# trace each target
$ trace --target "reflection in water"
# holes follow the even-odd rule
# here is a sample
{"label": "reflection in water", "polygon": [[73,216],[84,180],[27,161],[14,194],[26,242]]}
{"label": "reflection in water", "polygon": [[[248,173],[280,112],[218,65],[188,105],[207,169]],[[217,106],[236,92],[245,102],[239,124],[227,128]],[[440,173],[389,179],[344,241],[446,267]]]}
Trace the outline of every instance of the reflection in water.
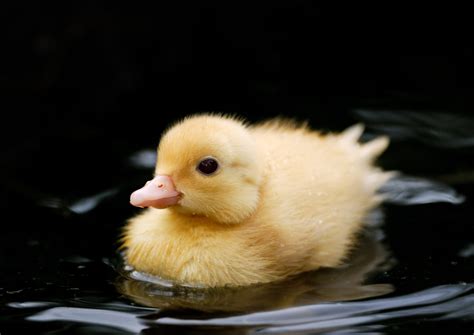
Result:
{"label": "reflection in water", "polygon": [[[240,325],[245,320],[247,324],[258,325],[287,325],[330,320],[347,321],[347,318],[370,313],[402,308],[416,307],[416,309],[402,310],[390,313],[393,317],[412,316],[415,310],[424,314],[441,314],[457,312],[469,306],[468,310],[472,312],[474,299],[473,289],[474,285],[460,284],[439,286],[419,292],[397,297],[377,299],[361,302],[329,303],[289,308],[276,311],[255,313],[243,316],[234,316],[204,320],[196,320],[190,319],[184,320],[171,317],[164,317],[157,321],[162,324],[175,324],[179,320],[179,324],[210,325]],[[377,321],[381,316],[371,315],[350,323],[353,324]],[[431,305],[425,308],[417,306]]]}
{"label": "reflection in water", "polygon": [[88,212],[96,207],[99,203],[105,199],[114,195],[119,191],[116,189],[110,189],[89,197],[83,198],[73,203],[68,208],[73,212],[78,214],[82,214]]}
{"label": "reflection in water", "polygon": [[415,177],[399,175],[389,180],[379,191],[384,195],[386,203],[387,202],[400,205],[410,205],[434,203],[444,202],[454,204],[460,204],[465,200],[463,196],[458,193],[451,187],[442,183],[426,179]]}
{"label": "reflection in water", "polygon": [[459,256],[466,258],[474,256],[474,243],[469,243],[469,244],[465,246],[461,251],[460,249]]}
{"label": "reflection in water", "polygon": [[156,161],[157,157],[157,153],[156,150],[145,149],[134,153],[129,159],[131,165],[137,168],[150,169],[154,168],[155,166]]}
{"label": "reflection in water", "polygon": [[104,309],[83,308],[71,307],[56,307],[29,317],[26,320],[35,321],[70,321],[86,323],[98,326],[106,326],[114,329],[118,329],[130,332],[137,333],[148,327],[141,323],[137,316],[128,312],[113,311]]}
{"label": "reflection in water", "polygon": [[464,116],[447,113],[437,112],[399,111],[377,110],[365,110],[360,109],[352,111],[356,117],[376,131],[387,135],[394,141],[412,139],[423,142],[428,145],[446,148],[464,148],[474,146],[474,119]]}
{"label": "reflection in water", "polygon": [[[380,242],[375,239],[375,234],[367,235],[360,240],[360,246],[356,249],[351,258],[345,265],[335,269],[327,269],[310,272],[279,282],[239,288],[225,288],[203,289],[187,287],[165,285],[150,281],[150,276],[140,276],[134,271],[122,272],[123,276],[118,281],[117,288],[123,294],[139,304],[164,309],[173,309],[184,308],[204,311],[237,312],[245,312],[257,310],[278,308],[331,301],[353,300],[372,297],[386,294],[392,291],[392,286],[388,284],[365,284],[368,275],[378,271],[386,270],[390,262],[387,262],[387,253]],[[137,280],[138,276],[143,280]]]}
{"label": "reflection in water", "polygon": [[117,189],[108,189],[97,194],[76,200],[72,204],[68,204],[65,200],[55,197],[47,197],[38,202],[42,206],[57,209],[66,210],[78,214],[84,214],[89,212],[96,208],[102,201],[113,196],[117,194],[119,190]]}

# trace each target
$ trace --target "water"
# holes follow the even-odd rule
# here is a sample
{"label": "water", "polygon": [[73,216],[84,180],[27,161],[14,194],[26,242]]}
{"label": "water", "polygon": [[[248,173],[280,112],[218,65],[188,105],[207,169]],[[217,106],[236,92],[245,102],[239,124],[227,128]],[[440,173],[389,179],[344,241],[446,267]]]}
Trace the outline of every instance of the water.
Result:
{"label": "water", "polygon": [[[128,205],[128,193],[150,176],[155,158],[152,148],[129,148],[105,161],[96,162],[97,170],[90,175],[85,164],[70,167],[77,177],[58,180],[34,178],[25,175],[24,179],[2,177],[9,194],[0,242],[2,273],[0,280],[0,331],[1,335],[21,332],[51,334],[179,333],[206,334],[361,334],[453,332],[471,334],[474,328],[474,234],[472,196],[473,169],[470,161],[474,152],[473,119],[440,113],[407,112],[403,113],[356,110],[352,115],[367,124],[366,140],[380,133],[388,133],[394,142],[380,162],[383,167],[404,172],[380,190],[387,198],[386,203],[367,218],[368,226],[348,263],[340,268],[308,273],[280,282],[243,288],[206,289],[180,286],[135,271],[122,264],[116,240],[124,221],[138,211]],[[50,157],[53,162],[60,162],[64,157]],[[84,177],[78,173],[85,168]]]}

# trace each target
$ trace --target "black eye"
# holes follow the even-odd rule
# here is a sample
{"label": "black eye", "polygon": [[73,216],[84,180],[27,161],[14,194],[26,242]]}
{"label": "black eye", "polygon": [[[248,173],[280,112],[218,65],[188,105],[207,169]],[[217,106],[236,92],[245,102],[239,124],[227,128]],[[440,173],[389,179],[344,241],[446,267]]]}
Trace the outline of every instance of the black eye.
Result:
{"label": "black eye", "polygon": [[205,158],[198,164],[197,169],[200,172],[206,175],[209,175],[213,173],[218,169],[219,165],[217,161],[213,158]]}

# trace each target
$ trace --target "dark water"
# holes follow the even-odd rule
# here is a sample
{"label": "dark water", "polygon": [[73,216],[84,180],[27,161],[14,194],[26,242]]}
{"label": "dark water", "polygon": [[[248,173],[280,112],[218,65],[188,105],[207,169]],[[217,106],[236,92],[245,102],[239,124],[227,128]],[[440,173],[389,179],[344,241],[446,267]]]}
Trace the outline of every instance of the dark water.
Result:
{"label": "dark water", "polygon": [[[46,168],[25,164],[20,171],[29,171],[20,178],[1,177],[8,194],[3,199],[7,206],[0,236],[0,334],[32,333],[55,334],[110,334],[121,333],[168,334],[173,333],[210,334],[345,334],[424,333],[443,332],[471,334],[474,330],[474,211],[472,204],[474,175],[474,119],[461,115],[434,113],[354,110],[349,118],[333,124],[338,129],[356,120],[367,124],[366,139],[381,133],[390,135],[393,143],[380,162],[384,168],[402,171],[401,175],[383,188],[388,201],[367,219],[367,228],[349,262],[340,268],[307,273],[281,282],[238,289],[204,289],[174,286],[123,267],[116,251],[118,235],[127,218],[138,211],[128,205],[128,193],[150,176],[155,157],[152,146],[139,148],[123,143],[112,143],[112,152],[90,157],[84,155],[84,165],[71,166],[71,176],[66,173],[52,183]],[[69,159],[51,150],[50,163]],[[86,166],[98,167],[90,183],[86,181],[92,170]],[[98,144],[97,152],[102,151],[102,144]],[[81,154],[81,148],[71,148]]]}

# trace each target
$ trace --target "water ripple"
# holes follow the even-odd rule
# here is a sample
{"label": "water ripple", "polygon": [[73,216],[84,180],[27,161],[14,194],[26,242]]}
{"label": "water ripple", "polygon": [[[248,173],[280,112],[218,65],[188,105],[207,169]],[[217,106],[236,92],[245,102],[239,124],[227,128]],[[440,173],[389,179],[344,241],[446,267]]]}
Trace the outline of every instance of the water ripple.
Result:
{"label": "water ripple", "polygon": [[29,316],[26,320],[39,322],[70,321],[103,326],[136,333],[146,329],[164,326],[175,326],[181,329],[188,327],[243,327],[247,329],[249,334],[270,334],[329,331],[340,334],[350,332],[354,330],[360,331],[365,330],[370,332],[381,328],[380,322],[389,320],[418,317],[435,320],[443,320],[462,317],[472,319],[474,315],[474,284],[458,284],[456,285],[444,285],[401,296],[376,299],[358,302],[348,302],[328,303],[288,308],[279,310],[205,319],[195,319],[172,317],[161,317],[160,313],[152,314],[147,311],[114,311],[98,308],[54,307]]}
{"label": "water ripple", "polygon": [[460,204],[464,202],[465,197],[449,186],[440,182],[422,178],[403,175],[399,175],[391,179],[382,187],[380,191],[384,196],[386,202],[401,205],[413,205],[435,203],[441,202],[455,204]]}

